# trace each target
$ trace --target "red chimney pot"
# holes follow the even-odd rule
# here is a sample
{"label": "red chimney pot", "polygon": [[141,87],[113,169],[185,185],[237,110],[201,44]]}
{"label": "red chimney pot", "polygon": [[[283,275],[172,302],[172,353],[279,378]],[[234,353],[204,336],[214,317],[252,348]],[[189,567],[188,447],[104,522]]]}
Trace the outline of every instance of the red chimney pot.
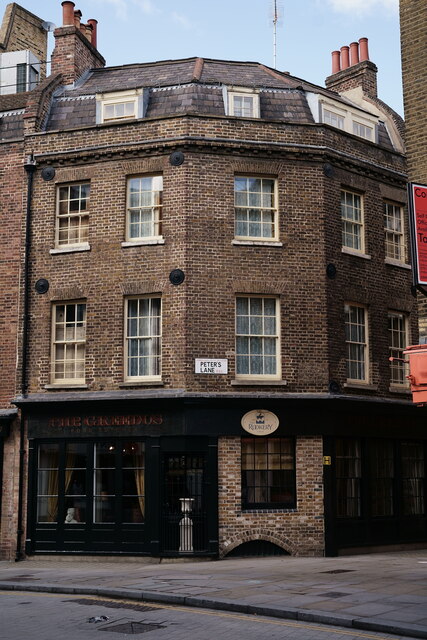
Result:
{"label": "red chimney pot", "polygon": [[72,2],[68,0],[64,0],[61,4],[62,4],[63,10],[63,26],[72,26],[75,24],[74,17],[74,9],[75,5],[74,2]]}
{"label": "red chimney pot", "polygon": [[75,10],[74,13],[74,23],[77,29],[80,29],[82,13],[80,10]]}
{"label": "red chimney pot", "polygon": [[88,24],[92,26],[92,30],[91,43],[96,49],[97,47],[97,27],[98,21],[95,19],[88,19]]}
{"label": "red chimney pot", "polygon": [[359,46],[357,42],[352,42],[350,45],[350,62],[351,66],[352,66],[359,63]]}
{"label": "red chimney pot", "polygon": [[341,69],[341,56],[340,51],[337,50],[332,52],[332,74],[339,72]]}
{"label": "red chimney pot", "polygon": [[350,65],[349,58],[349,47],[347,46],[342,46],[340,50],[341,52],[341,69],[343,70],[347,69]]}
{"label": "red chimney pot", "polygon": [[364,37],[359,39],[359,48],[360,60],[361,62],[369,59],[368,42],[368,38]]}

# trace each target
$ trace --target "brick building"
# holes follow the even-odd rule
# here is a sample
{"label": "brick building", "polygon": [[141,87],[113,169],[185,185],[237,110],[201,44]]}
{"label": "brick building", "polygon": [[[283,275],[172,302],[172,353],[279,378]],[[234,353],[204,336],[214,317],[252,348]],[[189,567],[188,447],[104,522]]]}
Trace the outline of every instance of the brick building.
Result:
{"label": "brick building", "polygon": [[[14,401],[22,420],[3,441],[21,437],[26,446],[21,500],[15,499],[14,518],[22,517],[27,553],[69,553],[224,556],[230,553],[280,552],[303,555],[334,554],[386,544],[426,544],[424,411],[411,406],[403,364],[388,361],[417,339],[416,302],[412,295],[405,202],[406,170],[400,118],[376,97],[376,67],[369,59],[366,39],[333,53],[333,71],[324,88],[259,64],[195,58],[106,68],[96,46],[96,21],[84,25],[72,2],[63,2],[63,26],[57,29],[51,76],[28,98],[23,116],[22,161],[26,158],[28,200],[25,204],[21,293],[19,372]],[[13,540],[11,525],[3,509],[2,537]],[[11,482],[4,484],[7,496],[14,494]]]}
{"label": "brick building", "polygon": [[[410,2],[406,0],[400,0],[400,14],[402,67],[405,119],[405,140],[407,153],[408,171],[408,181],[420,184],[427,184],[427,154],[426,150],[427,134],[427,118],[424,95],[424,91],[427,86],[426,57],[426,50],[424,40],[424,35],[427,23],[427,4],[421,0]],[[419,307],[419,320],[420,342],[427,343],[427,303],[426,296],[420,293],[418,297]]]}

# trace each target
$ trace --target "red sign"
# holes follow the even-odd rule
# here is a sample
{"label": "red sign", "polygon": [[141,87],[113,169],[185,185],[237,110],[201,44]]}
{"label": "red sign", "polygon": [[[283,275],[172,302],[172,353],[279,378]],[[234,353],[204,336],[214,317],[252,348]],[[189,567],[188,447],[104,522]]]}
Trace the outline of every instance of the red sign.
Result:
{"label": "red sign", "polygon": [[412,215],[414,247],[415,250],[414,261],[416,269],[416,278],[418,284],[427,284],[427,186],[423,185],[411,184],[410,193]]}

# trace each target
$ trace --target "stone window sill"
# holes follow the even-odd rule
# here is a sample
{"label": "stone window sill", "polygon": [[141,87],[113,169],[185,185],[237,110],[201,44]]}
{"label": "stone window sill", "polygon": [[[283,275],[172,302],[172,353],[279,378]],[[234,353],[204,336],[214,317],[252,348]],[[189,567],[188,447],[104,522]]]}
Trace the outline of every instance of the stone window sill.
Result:
{"label": "stone window sill", "polygon": [[261,240],[243,240],[233,239],[232,242],[233,245],[252,246],[259,246],[278,247],[282,247],[283,243],[278,241],[268,240],[265,241]]}
{"label": "stone window sill", "polygon": [[138,246],[153,245],[165,244],[165,239],[161,236],[157,236],[159,237],[155,237],[144,239],[140,239],[133,241],[125,241],[121,243],[122,248],[125,248]]}
{"label": "stone window sill", "polygon": [[73,246],[66,246],[58,248],[52,249],[48,252],[52,255],[68,253],[73,253],[78,252],[89,251],[91,247],[89,243],[84,243],[84,244]]}
{"label": "stone window sill", "polygon": [[386,264],[398,267],[405,269],[410,270],[412,269],[411,265],[391,258],[386,257],[385,260],[385,264]]}
{"label": "stone window sill", "polygon": [[160,386],[164,386],[164,382],[160,380],[156,381],[155,380],[145,381],[142,380],[138,381],[131,381],[119,383],[119,388],[135,387]]}
{"label": "stone window sill", "polygon": [[389,392],[399,394],[407,394],[405,395],[411,394],[411,390],[410,390],[409,386],[401,385],[395,385],[391,384],[389,387]]}
{"label": "stone window sill", "polygon": [[275,379],[267,380],[257,378],[259,379],[248,380],[250,379],[237,379],[231,380],[231,385],[234,386],[287,386],[287,380],[279,380]]}
{"label": "stone window sill", "polygon": [[363,391],[377,391],[378,389],[378,385],[371,384],[360,382],[361,383],[355,382],[347,382],[343,384],[344,388],[355,389]]}
{"label": "stone window sill", "polygon": [[341,252],[345,254],[350,255],[361,258],[367,260],[371,260],[371,255],[346,247],[342,247]]}
{"label": "stone window sill", "polygon": [[59,383],[57,384],[50,384],[43,386],[46,390],[67,389],[87,389],[89,385],[85,384],[65,384]]}

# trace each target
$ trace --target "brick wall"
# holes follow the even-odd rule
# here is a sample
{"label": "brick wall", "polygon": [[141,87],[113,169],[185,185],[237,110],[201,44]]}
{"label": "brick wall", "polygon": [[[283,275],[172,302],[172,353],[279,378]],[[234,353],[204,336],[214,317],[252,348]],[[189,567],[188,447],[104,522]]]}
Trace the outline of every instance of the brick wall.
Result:
{"label": "brick wall", "polygon": [[358,87],[362,87],[363,93],[375,97],[377,96],[377,68],[375,64],[367,60],[351,66],[332,75],[326,78],[325,84],[328,89],[334,91],[341,93]]}
{"label": "brick wall", "polygon": [[[232,122],[226,118],[163,118],[139,123],[28,137],[28,143],[41,162],[58,166],[54,182],[45,182],[37,171],[34,186],[34,218],[32,244],[32,281],[44,276],[50,283],[49,294],[39,295],[31,288],[30,392],[43,392],[49,383],[51,303],[56,300],[87,299],[87,383],[90,390],[118,390],[123,382],[123,301],[126,294],[161,293],[163,298],[163,386],[205,392],[235,390],[234,339],[234,307],[236,294],[273,294],[280,298],[282,335],[281,345],[282,377],[289,392],[326,392],[331,377],[345,384],[344,301],[368,304],[370,313],[372,388],[367,393],[389,395],[387,309],[416,314],[414,301],[410,293],[410,270],[384,263],[383,199],[405,203],[404,178],[396,178],[395,170],[405,169],[401,155],[381,152],[382,163],[395,171],[380,171],[373,161],[379,157],[375,146],[318,126],[289,127],[275,124]],[[234,245],[234,174],[276,176],[279,190],[279,233],[282,247]],[[163,245],[121,247],[125,235],[126,175],[162,172],[164,181]],[[54,247],[56,184],[91,180],[90,251],[50,255]],[[343,186],[364,193],[368,260],[341,253],[340,191]],[[294,150],[302,142],[339,149],[345,154],[352,151],[352,166],[335,169],[332,179],[324,175],[322,159]],[[187,149],[183,166],[172,167],[163,140],[184,135],[200,140]],[[195,357],[229,358],[229,376],[194,375]],[[180,268],[187,274],[183,285],[173,287],[167,278],[173,268]],[[337,266],[337,277],[332,281],[326,277],[326,265],[331,262]],[[250,139],[267,146],[254,157],[251,144],[241,142]],[[208,139],[229,138],[227,153],[222,142],[215,145]],[[269,143],[284,145],[280,152],[267,152]],[[284,386],[267,386],[270,392],[283,392]],[[95,159],[86,150],[92,146]]]}
{"label": "brick wall", "polygon": [[296,470],[297,506],[295,510],[278,510],[242,511],[241,504],[241,440],[237,437],[224,437],[219,439],[218,448],[219,464],[218,475],[219,525],[219,541],[220,555],[224,556],[242,543],[258,539],[266,540],[280,546],[292,555],[318,556],[323,555],[324,547],[322,437],[302,437],[296,439]]}
{"label": "brick wall", "polygon": [[[5,51],[9,52],[25,50],[29,49],[40,61],[45,62],[47,59],[47,32],[42,26],[43,20],[15,3],[10,3],[6,7],[0,31],[0,52]],[[40,71],[41,80],[46,76],[46,65],[42,64]]]}
{"label": "brick wall", "polygon": [[[425,103],[425,96],[427,88],[427,54],[425,44],[425,33],[427,25],[427,4],[422,0],[400,0],[400,17],[403,87],[404,97],[405,125],[406,133],[405,137],[408,163],[408,181],[427,184],[427,117]],[[420,338],[423,342],[427,341],[427,298],[419,293]]]}
{"label": "brick wall", "polygon": [[54,75],[61,73],[63,78],[63,83],[67,85],[72,83],[76,80],[87,70],[93,68],[99,68],[105,65],[104,59],[77,27],[71,26],[66,26],[55,29],[54,33],[55,39],[55,48],[52,55],[51,73]]}

